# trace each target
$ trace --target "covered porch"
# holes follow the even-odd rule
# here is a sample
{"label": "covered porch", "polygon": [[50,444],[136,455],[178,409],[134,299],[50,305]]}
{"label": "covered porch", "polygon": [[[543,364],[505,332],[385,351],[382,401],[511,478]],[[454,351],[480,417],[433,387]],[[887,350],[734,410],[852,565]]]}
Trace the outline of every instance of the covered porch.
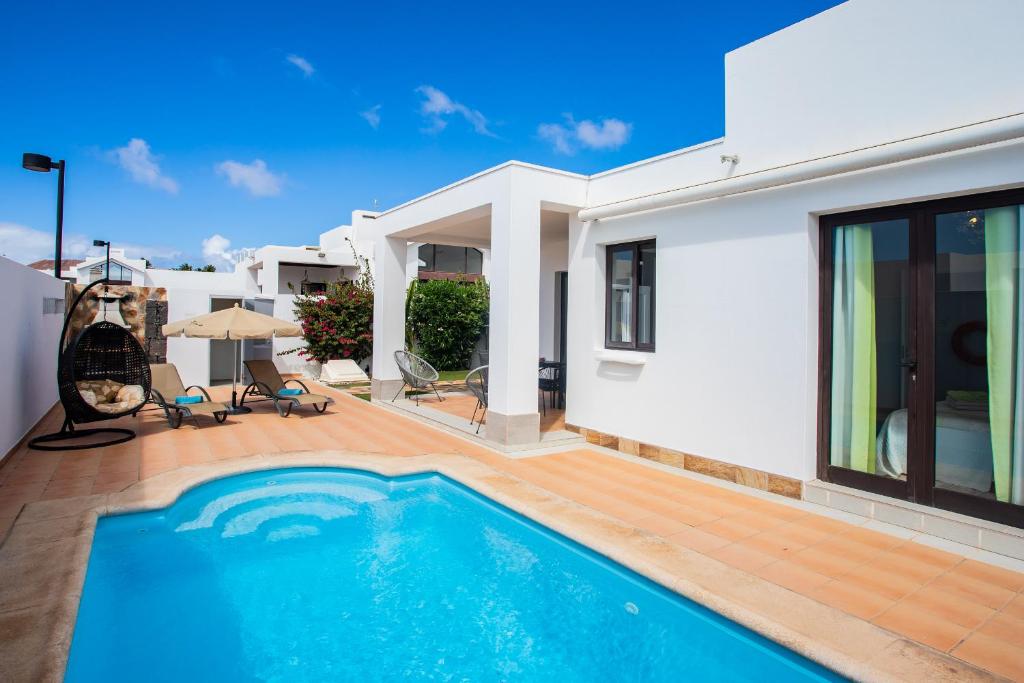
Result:
{"label": "covered porch", "polygon": [[[563,412],[569,397],[542,405],[538,385],[540,361],[559,362],[564,372],[569,293],[568,266],[570,251],[581,230],[575,214],[584,201],[584,179],[574,174],[510,162],[376,216],[375,223],[375,296],[372,400],[391,402],[403,384],[393,353],[406,348],[405,302],[407,283],[406,265],[409,245],[426,242],[490,250],[490,302],[487,363],[489,368],[487,416],[479,433],[489,441],[506,446],[541,443],[543,435],[564,430]],[[455,417],[469,434],[468,421],[476,400],[452,395],[451,403],[419,401],[424,409]]]}

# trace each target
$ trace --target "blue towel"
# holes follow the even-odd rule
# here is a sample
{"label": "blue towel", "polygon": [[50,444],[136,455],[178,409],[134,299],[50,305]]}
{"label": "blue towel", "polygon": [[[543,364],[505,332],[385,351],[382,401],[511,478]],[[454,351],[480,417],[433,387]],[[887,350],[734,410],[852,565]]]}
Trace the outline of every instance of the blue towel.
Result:
{"label": "blue towel", "polygon": [[176,404],[197,404],[203,402],[203,396],[178,396],[174,398]]}
{"label": "blue towel", "polygon": [[291,396],[300,395],[304,392],[298,388],[287,388],[285,389],[280,389],[277,393],[282,396]]}

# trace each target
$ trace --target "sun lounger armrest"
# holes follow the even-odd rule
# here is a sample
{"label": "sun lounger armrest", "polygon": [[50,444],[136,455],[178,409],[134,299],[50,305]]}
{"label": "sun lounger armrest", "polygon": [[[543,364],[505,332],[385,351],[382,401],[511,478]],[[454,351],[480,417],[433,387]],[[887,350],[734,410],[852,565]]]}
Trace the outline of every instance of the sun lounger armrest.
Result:
{"label": "sun lounger armrest", "polygon": [[306,394],[311,393],[308,388],[300,379],[291,379],[285,380],[284,384],[286,385],[290,382],[294,382],[300,385]]}
{"label": "sun lounger armrest", "polygon": [[162,407],[166,408],[170,405],[175,408],[174,404],[169,404],[160,392],[155,388],[151,388],[151,394],[150,398],[153,402]]}
{"label": "sun lounger armrest", "polygon": [[198,385],[192,385],[185,389],[186,394],[192,389],[199,389],[204,396],[206,401],[212,401],[211,397],[206,390],[202,387]]}

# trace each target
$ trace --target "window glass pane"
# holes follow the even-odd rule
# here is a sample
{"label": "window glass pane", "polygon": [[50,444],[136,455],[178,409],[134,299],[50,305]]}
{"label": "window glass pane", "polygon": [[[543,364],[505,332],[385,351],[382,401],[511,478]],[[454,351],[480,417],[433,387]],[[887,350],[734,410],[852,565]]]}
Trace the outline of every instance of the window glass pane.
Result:
{"label": "window glass pane", "polygon": [[444,245],[436,245],[435,259],[435,266],[434,270],[441,272],[461,273],[465,271],[465,262],[466,256],[464,247],[459,247]]}
{"label": "window glass pane", "polygon": [[419,247],[418,256],[420,263],[419,270],[434,271],[434,245],[429,244],[425,244]]}
{"label": "window glass pane", "polygon": [[467,255],[468,263],[467,272],[471,274],[482,274],[482,253],[479,249],[472,248],[467,249]]}
{"label": "window glass pane", "polygon": [[632,246],[626,247],[612,247],[611,271],[609,275],[611,288],[610,299],[610,341],[621,343],[631,343],[632,339],[633,253]]}
{"label": "window glass pane", "polygon": [[835,227],[833,231],[832,369],[830,459],[832,465],[876,475],[906,480],[907,471],[909,383],[910,367],[904,363],[909,345],[909,301],[910,283],[909,260],[909,220],[896,220]]}
{"label": "window glass pane", "polygon": [[1020,262],[1024,224],[1021,205],[936,215],[935,350],[935,486],[1009,503],[1024,505],[1024,350],[1022,334],[1024,275]]}
{"label": "window glass pane", "polygon": [[637,343],[643,345],[653,344],[654,340],[654,309],[656,256],[654,242],[639,247],[638,279]]}

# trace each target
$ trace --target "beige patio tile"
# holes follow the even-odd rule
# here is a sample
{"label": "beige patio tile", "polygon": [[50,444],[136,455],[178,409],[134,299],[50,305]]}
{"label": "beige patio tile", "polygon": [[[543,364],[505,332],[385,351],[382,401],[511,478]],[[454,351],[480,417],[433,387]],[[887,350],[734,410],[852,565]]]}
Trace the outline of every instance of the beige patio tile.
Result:
{"label": "beige patio tile", "polygon": [[854,584],[840,580],[833,580],[807,591],[808,596],[853,615],[868,620],[875,618],[893,605],[893,601]]}
{"label": "beige patio tile", "polygon": [[930,585],[937,589],[946,591],[971,600],[994,609],[998,609],[1002,607],[1015,597],[1014,592],[996,585],[957,575],[950,572],[935,579]]}
{"label": "beige patio tile", "polygon": [[978,632],[1007,642],[1024,651],[1024,620],[1004,613],[1000,613],[994,616],[980,628]]}
{"label": "beige patio tile", "polygon": [[768,564],[757,569],[756,574],[778,585],[798,593],[805,594],[831,580],[829,577],[788,561],[782,560]]}
{"label": "beige patio tile", "polygon": [[899,602],[917,610],[922,620],[930,619],[933,615],[969,629],[977,628],[994,614],[995,610],[968,599],[939,588],[930,585],[926,585],[917,591],[906,596]]}
{"label": "beige patio tile", "polygon": [[776,561],[776,557],[739,543],[734,543],[708,552],[707,555],[741,570],[754,574],[758,569]]}
{"label": "beige patio tile", "polygon": [[1024,590],[1024,574],[1016,572],[973,560],[967,559],[953,567],[950,571],[951,574],[965,577],[1004,588],[1010,591],[1017,592]]}
{"label": "beige patio tile", "polygon": [[892,606],[872,621],[878,625],[944,652],[951,649],[970,633],[970,629],[921,610],[909,604],[903,603]]}
{"label": "beige patio tile", "polygon": [[1018,681],[1024,680],[1024,659],[1021,655],[1021,650],[1006,641],[981,633],[974,633],[955,649],[952,654],[971,663],[1010,679]]}

